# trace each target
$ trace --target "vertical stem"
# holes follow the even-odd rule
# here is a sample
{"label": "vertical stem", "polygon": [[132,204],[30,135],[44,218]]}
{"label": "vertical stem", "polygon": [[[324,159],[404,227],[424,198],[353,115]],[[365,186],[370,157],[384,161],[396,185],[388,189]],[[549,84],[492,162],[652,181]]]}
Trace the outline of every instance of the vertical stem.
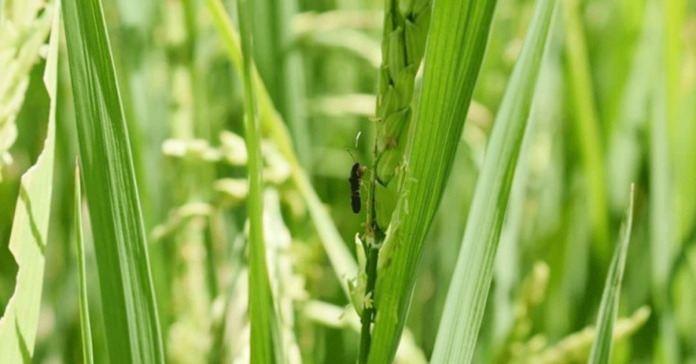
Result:
{"label": "vertical stem", "polygon": [[366,298],[365,302],[370,302],[363,307],[363,312],[361,316],[361,336],[359,354],[359,364],[367,363],[371,342],[371,328],[375,313],[375,309],[373,304],[374,298],[374,293],[377,277],[377,266],[379,250],[384,239],[384,235],[377,223],[376,218],[375,193],[377,180],[377,167],[379,162],[378,145],[378,141],[381,136],[379,130],[382,128],[377,128],[375,141],[373,151],[373,162],[370,177],[368,193],[368,207],[366,215],[367,224],[363,248],[366,256],[366,273],[367,279],[365,292]]}

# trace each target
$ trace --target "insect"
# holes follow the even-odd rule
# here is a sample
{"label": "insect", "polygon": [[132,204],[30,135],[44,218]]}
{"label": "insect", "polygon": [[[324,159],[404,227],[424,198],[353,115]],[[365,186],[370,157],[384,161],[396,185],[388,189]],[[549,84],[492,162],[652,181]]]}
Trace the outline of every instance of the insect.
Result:
{"label": "insect", "polygon": [[[355,162],[351,169],[350,176],[348,180],[350,182],[351,192],[351,203],[352,209],[355,214],[359,213],[361,209],[361,198],[360,194],[362,179],[365,173],[366,167],[360,165],[348,148],[347,150]],[[358,141],[361,133],[358,133],[356,140],[356,149],[357,147]]]}
{"label": "insect", "polygon": [[349,180],[351,187],[351,201],[352,209],[355,214],[359,213],[361,209],[361,198],[360,193],[362,178],[364,175],[366,167],[362,167],[359,162],[355,162],[355,163],[352,167],[350,176],[348,180]]}

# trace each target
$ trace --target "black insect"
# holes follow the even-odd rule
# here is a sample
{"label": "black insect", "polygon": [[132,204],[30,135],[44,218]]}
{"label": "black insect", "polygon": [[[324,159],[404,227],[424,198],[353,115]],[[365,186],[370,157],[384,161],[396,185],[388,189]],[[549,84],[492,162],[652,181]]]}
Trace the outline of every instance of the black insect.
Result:
{"label": "black insect", "polygon": [[361,167],[359,162],[356,162],[352,167],[350,176],[349,180],[351,187],[351,201],[352,209],[355,214],[359,213],[361,209],[361,198],[360,193],[362,178],[365,172],[365,167]]}
{"label": "black insect", "polygon": [[[348,180],[349,180],[351,187],[351,201],[352,209],[355,214],[359,213],[361,209],[361,198],[360,194],[362,179],[365,173],[366,167],[362,167],[355,157],[351,152],[350,149],[346,149],[351,156],[355,162],[352,167],[350,176]],[[355,148],[358,149],[358,143],[361,133],[360,131],[356,137],[355,144]]]}

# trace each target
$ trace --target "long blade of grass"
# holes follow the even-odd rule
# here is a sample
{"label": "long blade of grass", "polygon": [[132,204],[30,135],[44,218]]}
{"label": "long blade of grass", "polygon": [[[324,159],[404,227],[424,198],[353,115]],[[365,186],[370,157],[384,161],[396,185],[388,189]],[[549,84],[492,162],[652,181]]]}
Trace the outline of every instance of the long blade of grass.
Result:
{"label": "long blade of grass", "polygon": [[563,5],[565,16],[565,50],[569,87],[574,112],[573,123],[575,130],[574,134],[578,139],[585,176],[594,235],[592,246],[595,253],[606,260],[609,259],[609,245],[608,212],[606,198],[606,190],[603,161],[603,142],[601,138],[596,106],[594,100],[594,89],[591,77],[591,70],[587,53],[587,44],[580,14],[580,0],[566,0]]}
{"label": "long blade of grass", "polygon": [[438,206],[450,172],[485,50],[493,12],[496,4],[496,0],[478,1],[440,0],[434,2],[425,56],[423,86],[407,152],[407,170],[400,183],[400,196],[388,230],[386,239],[379,256],[376,290],[374,295],[376,312],[372,334],[373,339],[368,363],[386,363],[392,360],[404,325],[415,283],[415,275],[424,245],[424,240]]}
{"label": "long blade of grass", "polygon": [[134,173],[132,154],[115,74],[111,52],[100,1],[86,0],[71,0],[66,2],[64,16],[68,55],[74,100],[82,172],[93,230],[100,285],[108,352],[112,363],[160,363],[164,361],[163,348],[151,275],[142,215]]}
{"label": "long blade of grass", "polygon": [[[357,272],[357,264],[342,239],[336,227],[295,156],[289,134],[282,120],[276,111],[266,89],[257,72],[253,71],[254,86],[257,93],[260,112],[260,117],[262,129],[271,136],[281,152],[291,166],[292,178],[299,191],[307,203],[309,212],[332,265],[338,277],[346,297],[350,297],[350,291],[347,285],[346,275]],[[243,64],[241,50],[236,32],[220,0],[206,0],[206,5],[212,16],[214,23],[229,57],[238,74],[243,75]]]}
{"label": "long blade of grass", "polygon": [[263,205],[262,168],[259,121],[257,117],[256,93],[253,78],[253,55],[251,25],[251,9],[247,4],[247,0],[237,0],[238,7],[242,45],[245,112],[245,136],[248,158],[249,192],[248,202],[249,218],[249,292],[248,303],[251,326],[250,344],[252,364],[283,363],[282,346],[273,301],[273,297],[270,287],[267,267],[263,229]]}
{"label": "long blade of grass", "polygon": [[597,318],[595,339],[592,348],[588,364],[604,364],[610,362],[613,344],[613,332],[614,324],[617,318],[621,287],[632,227],[633,217],[634,185],[631,186],[629,205],[626,215],[626,219],[621,234],[621,238],[614,251],[611,264],[607,276]]}
{"label": "long blade of grass", "polygon": [[74,180],[75,187],[74,210],[74,228],[76,252],[76,259],[78,267],[79,289],[79,301],[80,321],[83,358],[84,363],[89,364],[93,364],[93,347],[92,342],[91,327],[89,319],[88,296],[87,291],[86,274],[82,225],[82,215],[81,211],[82,207],[82,192],[79,165],[76,164]]}
{"label": "long blade of grass", "polygon": [[44,273],[45,253],[47,243],[55,154],[55,137],[57,65],[60,17],[60,2],[50,8],[54,13],[47,61],[44,76],[44,82],[50,101],[48,125],[44,148],[36,163],[22,176],[9,243],[9,248],[16,260],[18,267],[15,290],[5,309],[5,314],[0,320],[0,361],[10,363],[28,363],[32,361],[38,323]]}
{"label": "long blade of grass", "polygon": [[432,357],[433,363],[467,363],[471,362],[490,286],[494,260],[504,219],[515,169],[529,117],[529,113],[539,71],[545,51],[550,27],[557,0],[539,0],[519,58],[514,69],[493,128],[485,161],[478,182],[453,278],[450,285]]}

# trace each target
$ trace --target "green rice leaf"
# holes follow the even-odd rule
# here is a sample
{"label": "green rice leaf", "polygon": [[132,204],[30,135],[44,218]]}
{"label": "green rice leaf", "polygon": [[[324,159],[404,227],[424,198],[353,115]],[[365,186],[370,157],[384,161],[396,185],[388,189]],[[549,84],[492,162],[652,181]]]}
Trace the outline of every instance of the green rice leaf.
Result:
{"label": "green rice leaf", "polygon": [[164,361],[163,348],[151,275],[142,215],[134,173],[132,154],[114,69],[112,57],[100,1],[70,0],[65,3],[64,19],[68,54],[73,93],[83,179],[93,231],[99,277],[108,352],[112,363],[160,363]]}
{"label": "green rice leaf", "polygon": [[263,194],[262,177],[263,163],[261,157],[261,132],[258,118],[254,76],[251,25],[252,14],[246,0],[237,0],[238,4],[242,45],[245,112],[245,136],[248,158],[249,193],[247,204],[249,213],[249,241],[248,245],[249,253],[249,292],[248,303],[251,326],[250,344],[251,356],[250,363],[255,364],[283,363],[282,344],[268,274],[263,228]]}
{"label": "green rice leaf", "polygon": [[539,72],[546,46],[550,27],[557,0],[539,0],[520,55],[516,64],[494,124],[485,161],[477,185],[460,252],[448,293],[432,357],[433,363],[471,363],[488,295],[497,248],[504,219],[513,178],[525,131],[528,126],[529,114]]}
{"label": "green rice leaf", "polygon": [[388,230],[386,239],[379,256],[376,290],[374,295],[376,311],[368,363],[386,363],[392,360],[404,325],[414,286],[415,276],[423,248],[424,240],[438,206],[452,166],[485,49],[493,13],[496,4],[496,0],[478,1],[440,0],[433,4],[425,56],[422,94],[410,132],[408,148],[406,152],[407,164],[399,182],[399,199]]}
{"label": "green rice leaf", "polygon": [[627,253],[630,240],[633,218],[634,187],[631,185],[630,199],[625,221],[622,230],[620,240],[615,249],[605,284],[596,324],[596,334],[588,363],[591,364],[605,364],[610,362],[613,343],[613,329],[617,317],[620,294]]}
{"label": "green rice leaf", "polygon": [[82,227],[82,216],[81,212],[82,206],[82,195],[79,165],[76,165],[74,178],[75,188],[74,213],[74,229],[79,282],[79,307],[80,315],[81,335],[84,363],[89,364],[93,364],[93,351],[91,329],[89,318],[88,300],[85,263],[83,234]]}
{"label": "green rice leaf", "polygon": [[43,150],[36,163],[22,176],[19,191],[9,243],[9,248],[16,260],[18,267],[15,290],[5,309],[5,314],[0,320],[0,360],[4,363],[28,363],[32,361],[38,324],[44,273],[45,255],[50,212],[55,155],[56,84],[59,31],[60,20],[59,3],[48,9],[53,12],[53,22],[44,77],[44,83],[50,99],[50,105],[47,132]]}

